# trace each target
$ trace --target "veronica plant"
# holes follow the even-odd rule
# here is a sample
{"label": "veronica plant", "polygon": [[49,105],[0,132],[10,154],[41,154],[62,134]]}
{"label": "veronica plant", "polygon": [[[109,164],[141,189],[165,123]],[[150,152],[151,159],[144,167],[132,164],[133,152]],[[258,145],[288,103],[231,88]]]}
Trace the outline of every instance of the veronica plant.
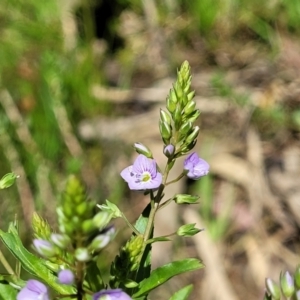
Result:
{"label": "veronica plant", "polygon": [[[194,93],[191,89],[191,76],[189,62],[184,62],[178,72],[176,81],[167,98],[166,109],[160,111],[159,127],[163,143],[163,152],[166,157],[166,166],[158,166],[149,148],[140,143],[135,143],[134,147],[138,155],[133,164],[125,168],[120,175],[127,182],[129,189],[143,192],[149,196],[149,202],[135,223],[131,224],[118,207],[107,200],[105,204],[99,205],[87,197],[84,186],[79,179],[74,176],[69,177],[59,205],[56,210],[58,222],[58,231],[54,232],[46,221],[34,213],[32,224],[34,236],[33,245],[36,255],[25,249],[19,237],[16,222],[11,224],[7,232],[0,231],[0,238],[17,260],[17,266],[14,270],[1,254],[0,260],[7,271],[0,282],[0,299],[36,300],[61,299],[96,300],[112,300],[147,299],[150,292],[174,276],[204,267],[199,259],[187,259],[171,262],[154,270],[151,269],[151,246],[154,242],[167,241],[173,236],[192,236],[201,231],[192,224],[182,225],[177,231],[166,236],[155,236],[154,231],[155,216],[158,210],[163,209],[173,201],[178,204],[191,204],[197,202],[198,197],[185,194],[177,194],[169,199],[164,199],[164,188],[186,176],[196,181],[209,172],[209,164],[194,152],[187,156],[182,167],[182,172],[174,179],[169,179],[169,173],[178,158],[187,155],[195,146],[199,130],[195,123],[200,114],[193,99]],[[103,272],[98,265],[98,260],[104,260],[102,250],[115,236],[115,227],[109,224],[113,218],[122,218],[132,230],[132,234],[116,256],[110,267],[110,276],[107,282],[103,279]],[[186,300],[191,291],[191,286],[186,286],[169,299],[174,300]],[[0,188],[9,187],[17,177],[13,173],[2,178],[0,182]],[[29,273],[32,278],[26,282],[21,279],[21,267]]]}

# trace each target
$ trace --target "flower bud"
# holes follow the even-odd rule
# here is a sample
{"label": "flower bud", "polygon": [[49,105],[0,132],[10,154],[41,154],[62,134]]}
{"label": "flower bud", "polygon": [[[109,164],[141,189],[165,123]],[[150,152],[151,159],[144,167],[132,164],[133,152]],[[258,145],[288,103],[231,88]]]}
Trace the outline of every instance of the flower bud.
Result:
{"label": "flower bud", "polygon": [[159,127],[161,135],[164,140],[169,140],[171,138],[172,134],[171,128],[169,124],[165,122],[160,121],[159,123]]}
{"label": "flower bud", "polygon": [[177,235],[180,236],[192,236],[196,234],[201,231],[203,231],[203,229],[201,229],[195,228],[195,223],[193,224],[186,224],[180,227],[177,231]]}
{"label": "flower bud", "polygon": [[65,270],[61,270],[58,274],[58,279],[59,283],[67,285],[72,285],[74,283],[75,277],[72,271],[68,269],[63,269]]}
{"label": "flower bud", "polygon": [[174,201],[178,204],[194,204],[198,202],[196,201],[200,198],[197,196],[192,196],[188,194],[177,194],[176,196],[175,194]]}
{"label": "flower bud", "polygon": [[134,147],[137,153],[141,154],[147,157],[148,158],[153,158],[153,156],[150,150],[144,145],[140,143],[136,143],[135,142]]}
{"label": "flower bud", "polygon": [[280,300],[281,294],[279,286],[271,279],[270,278],[266,278],[265,283],[268,293],[271,295],[274,300]]}
{"label": "flower bud", "polygon": [[292,277],[288,271],[287,271],[282,275],[281,273],[280,280],[281,289],[285,297],[291,297],[293,294],[295,290],[294,281],[293,277]]}
{"label": "flower bud", "polygon": [[75,257],[78,261],[82,262],[86,262],[90,260],[91,258],[90,254],[88,250],[89,249],[83,248],[77,248],[75,251]]}
{"label": "flower bud", "polygon": [[192,132],[186,139],[186,144],[192,143],[197,137],[199,133],[200,129],[198,126],[195,126]]}
{"label": "flower bud", "polygon": [[164,153],[167,158],[168,156],[168,158],[173,156],[174,154],[175,149],[174,145],[170,144],[166,146],[165,145],[163,152]]}
{"label": "flower bud", "polygon": [[161,109],[160,112],[160,118],[162,122],[165,122],[169,124],[170,126],[171,122],[171,116],[169,115],[170,114]]}
{"label": "flower bud", "polygon": [[0,189],[4,189],[9,187],[13,185],[16,179],[20,176],[13,173],[9,173],[5,175],[1,178],[0,183]]}
{"label": "flower bud", "polygon": [[190,133],[190,132],[192,128],[192,123],[190,122],[186,122],[183,124],[182,125],[179,130],[181,136],[185,136]]}
{"label": "flower bud", "polygon": [[182,110],[180,106],[181,105],[178,105],[175,110],[173,115],[175,127],[176,130],[180,130],[179,129],[182,123]]}
{"label": "flower bud", "polygon": [[184,107],[184,111],[186,115],[188,115],[194,112],[196,105],[197,104],[193,101],[189,101],[191,102],[188,102],[186,106]]}
{"label": "flower bud", "polygon": [[[169,112],[172,113],[175,111],[176,107],[176,102],[173,101],[170,97],[170,95],[167,99],[166,103],[167,101],[167,104],[166,105]],[[171,91],[173,91],[172,89]]]}
{"label": "flower bud", "polygon": [[192,123],[193,123],[197,120],[200,115],[200,110],[199,109],[195,110],[189,117],[188,120]]}
{"label": "flower bud", "polygon": [[54,246],[48,241],[39,239],[34,239],[33,242],[35,249],[39,254],[45,257],[49,258],[55,256],[56,252],[56,250]]}
{"label": "flower bud", "polygon": [[187,95],[188,101],[190,101],[194,98],[195,92],[196,91],[192,91]]}
{"label": "flower bud", "polygon": [[61,249],[65,249],[69,245],[71,241],[69,237],[65,235],[61,234],[52,233],[51,236],[51,241],[57,246]]}
{"label": "flower bud", "polygon": [[93,221],[94,226],[98,229],[101,230],[106,227],[109,222],[111,221],[112,215],[109,213],[105,211],[100,211],[94,216]]}

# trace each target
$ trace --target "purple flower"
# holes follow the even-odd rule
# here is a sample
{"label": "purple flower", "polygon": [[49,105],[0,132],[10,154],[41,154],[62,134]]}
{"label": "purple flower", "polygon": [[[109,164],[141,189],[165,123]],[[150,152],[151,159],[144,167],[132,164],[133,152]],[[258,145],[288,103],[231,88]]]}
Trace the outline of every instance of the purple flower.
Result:
{"label": "purple flower", "polygon": [[65,270],[61,270],[58,275],[58,281],[62,284],[68,285],[72,285],[74,283],[74,279],[75,279],[74,275],[72,271],[68,269],[63,269]]}
{"label": "purple flower", "polygon": [[49,297],[47,287],[42,283],[36,280],[28,280],[28,281],[25,287],[19,292],[17,296],[17,300],[49,300]]}
{"label": "purple flower", "polygon": [[127,294],[120,289],[115,289],[113,290],[103,290],[93,295],[93,300],[133,300]]}
{"label": "purple flower", "polygon": [[162,181],[162,177],[161,173],[157,172],[156,163],[154,159],[147,158],[146,156],[140,154],[132,165],[126,168],[120,173],[121,177],[128,183],[130,190],[146,190],[157,189],[161,185]]}
{"label": "purple flower", "polygon": [[187,172],[187,176],[191,179],[196,180],[203,176],[207,175],[209,171],[209,164],[204,160],[200,158],[197,154],[198,153],[193,152],[185,159],[184,164],[184,169],[189,172]]}

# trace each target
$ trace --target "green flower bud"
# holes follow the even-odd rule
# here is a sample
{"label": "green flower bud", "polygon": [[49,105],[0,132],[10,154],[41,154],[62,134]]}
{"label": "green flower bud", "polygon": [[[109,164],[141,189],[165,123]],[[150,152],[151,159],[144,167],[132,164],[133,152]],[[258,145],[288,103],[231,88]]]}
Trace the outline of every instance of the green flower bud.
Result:
{"label": "green flower bud", "polygon": [[194,98],[195,94],[195,91],[191,91],[190,94],[189,92],[187,96],[188,100],[189,101],[190,101]]}
{"label": "green flower bud", "polygon": [[274,300],[280,300],[281,296],[280,288],[279,287],[272,279],[268,278],[266,278],[265,282],[266,288],[269,294],[270,295],[271,295]]}
{"label": "green flower bud", "polygon": [[200,198],[197,196],[193,196],[186,194],[177,194],[176,196],[175,194],[174,201],[178,204],[194,204],[198,202],[196,201]]}
{"label": "green flower bud", "polygon": [[94,224],[93,220],[91,219],[87,220],[86,219],[83,223],[82,221],[81,227],[82,231],[87,234],[88,233],[90,233],[96,230],[97,228]]}
{"label": "green flower bud", "polygon": [[175,127],[176,130],[180,130],[179,129],[182,123],[182,111],[180,106],[178,105],[175,110],[173,115]]}
{"label": "green flower bud", "polygon": [[172,131],[170,125],[168,123],[164,122],[159,121],[161,122],[159,122],[159,127],[161,135],[163,139],[168,140],[170,139],[172,135]]}
{"label": "green flower bud", "polygon": [[293,278],[287,270],[283,275],[281,273],[280,278],[280,283],[281,289],[285,297],[290,297],[294,294],[295,288],[294,284],[294,280]]}
{"label": "green flower bud", "polygon": [[147,158],[151,158],[152,160],[153,156],[150,150],[144,145],[140,143],[136,143],[135,142],[134,147],[137,153],[141,154],[147,157]]}
{"label": "green flower bud", "polygon": [[171,116],[169,115],[170,114],[161,109],[160,112],[160,118],[162,122],[165,122],[170,125],[171,123]]}
{"label": "green flower bud", "polygon": [[186,115],[189,115],[195,111],[196,103],[194,101],[190,101],[190,103],[189,101],[185,107],[184,106],[184,111]]}
{"label": "green flower bud", "polygon": [[90,260],[91,258],[90,254],[88,250],[89,249],[83,248],[77,248],[75,251],[75,257],[78,261],[82,262],[86,262]]}
{"label": "green flower bud", "polygon": [[170,100],[175,104],[178,102],[178,97],[176,92],[176,88],[174,85],[173,88],[170,90],[169,95]]}
{"label": "green flower bud", "polygon": [[127,280],[124,281],[124,286],[127,288],[131,289],[137,287],[139,284],[136,282],[132,280],[127,279]]}
{"label": "green flower bud", "polygon": [[2,177],[0,181],[0,189],[4,189],[9,187],[13,185],[15,182],[18,177],[19,179],[19,175],[17,175],[13,173],[8,173]]}
{"label": "green flower bud", "polygon": [[177,106],[175,101],[174,101],[169,97],[168,97],[166,102],[166,106],[169,112],[172,113],[175,111],[176,107]]}
{"label": "green flower bud", "polygon": [[294,276],[295,284],[298,290],[299,288],[300,290],[300,265],[298,265],[295,272]]}
{"label": "green flower bud", "polygon": [[195,224],[196,226],[195,222],[194,224],[186,224],[180,227],[177,231],[177,235],[180,236],[192,236],[200,232],[201,231],[203,231],[203,229],[201,229],[195,228]]}
{"label": "green flower bud", "polygon": [[200,130],[199,126],[195,126],[191,134],[186,138],[185,143],[188,144],[189,144],[195,141],[198,135]]}
{"label": "green flower bud", "polygon": [[85,215],[88,211],[88,202],[84,201],[86,202],[83,202],[79,204],[75,207],[75,212],[76,212],[78,216],[82,217],[85,216]]}
{"label": "green flower bud", "polygon": [[193,123],[197,120],[200,115],[200,110],[196,109],[198,110],[195,110],[188,118],[188,122],[189,120],[192,124]]}
{"label": "green flower bud", "polygon": [[106,227],[111,220],[112,219],[112,215],[109,213],[105,211],[101,211],[95,215],[93,219],[93,223],[96,228],[100,230],[101,230]]}
{"label": "green flower bud", "polygon": [[70,245],[71,241],[69,237],[67,236],[66,235],[53,233],[52,235],[51,233],[51,240],[55,245],[61,249],[65,249]]}
{"label": "green flower bud", "polygon": [[90,250],[95,251],[103,249],[113,238],[115,235],[115,228],[112,226],[104,230],[103,231],[103,232],[94,238],[89,247]]}
{"label": "green flower bud", "polygon": [[181,136],[185,136],[190,133],[190,132],[192,128],[192,123],[190,122],[186,122],[183,124],[182,125],[179,130]]}

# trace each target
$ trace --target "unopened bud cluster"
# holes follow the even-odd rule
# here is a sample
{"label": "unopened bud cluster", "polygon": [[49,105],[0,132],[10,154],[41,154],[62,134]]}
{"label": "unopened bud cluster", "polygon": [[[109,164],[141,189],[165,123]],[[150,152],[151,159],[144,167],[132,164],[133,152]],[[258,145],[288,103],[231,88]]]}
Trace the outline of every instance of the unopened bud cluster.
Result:
{"label": "unopened bud cluster", "polygon": [[70,265],[74,265],[75,261],[82,262],[87,262],[110,242],[114,236],[115,231],[113,227],[107,227],[112,215],[109,212],[101,211],[95,214],[95,202],[87,198],[83,184],[75,176],[71,176],[68,180],[62,198],[61,204],[57,209],[59,228],[59,233],[53,233],[47,223],[35,213],[32,224],[33,226],[35,238],[33,242],[34,247],[39,254],[57,263],[62,259]]}
{"label": "unopened bud cluster", "polygon": [[266,287],[266,291],[265,295],[264,300],[276,300],[291,299],[300,300],[300,264],[296,269],[296,270],[293,276],[287,271],[285,273],[281,273],[280,276],[279,280],[279,284],[277,283],[273,280],[269,278],[266,279],[265,283]]}
{"label": "unopened bud cluster", "polygon": [[143,236],[139,235],[137,236],[132,236],[130,240],[126,244],[125,246],[121,248],[119,255],[117,256],[112,264],[111,269],[110,286],[114,288],[130,288],[134,287],[134,282],[128,282],[128,278],[130,278],[132,273],[137,270],[140,264],[141,255],[143,251]]}
{"label": "unopened bud cluster", "polygon": [[197,137],[199,132],[199,127],[194,125],[194,123],[200,115],[200,111],[196,108],[196,104],[193,100],[195,92],[191,90],[191,77],[190,66],[186,60],[182,65],[178,72],[176,81],[173,87],[170,91],[166,101],[167,111],[161,110],[160,115],[159,127],[162,138],[165,145],[164,152],[165,155],[170,158],[174,157],[175,158],[183,155],[187,153],[195,146]]}

